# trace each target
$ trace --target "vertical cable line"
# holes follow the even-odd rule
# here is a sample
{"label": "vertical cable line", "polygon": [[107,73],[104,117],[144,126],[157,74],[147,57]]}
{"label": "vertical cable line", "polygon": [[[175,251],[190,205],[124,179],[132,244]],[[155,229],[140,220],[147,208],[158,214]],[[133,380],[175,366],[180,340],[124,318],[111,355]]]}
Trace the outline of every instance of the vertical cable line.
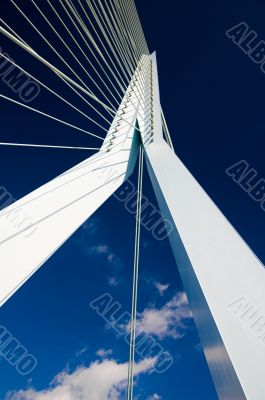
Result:
{"label": "vertical cable line", "polygon": [[136,223],[135,238],[134,261],[133,279],[132,300],[132,309],[130,331],[130,350],[128,368],[128,379],[127,400],[133,400],[133,381],[134,373],[135,351],[136,326],[137,316],[137,308],[138,286],[139,266],[140,244],[141,213],[142,203],[142,193],[143,171],[143,149],[141,144],[139,153],[138,180],[137,204]]}

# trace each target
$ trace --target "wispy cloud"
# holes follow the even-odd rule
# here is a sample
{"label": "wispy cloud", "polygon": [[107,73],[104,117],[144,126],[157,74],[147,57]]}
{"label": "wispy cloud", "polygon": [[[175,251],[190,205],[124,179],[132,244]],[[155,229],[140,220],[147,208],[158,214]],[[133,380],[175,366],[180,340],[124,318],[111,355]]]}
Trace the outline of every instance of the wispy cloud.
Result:
{"label": "wispy cloud", "polygon": [[192,318],[188,303],[187,298],[184,292],[179,292],[168,302],[160,309],[153,307],[146,308],[143,312],[139,314],[138,320],[142,329],[147,333],[154,335],[162,339],[169,337],[176,339],[182,338],[185,334],[189,327],[187,322]]}
{"label": "wispy cloud", "polygon": [[89,256],[95,256],[104,257],[109,264],[116,269],[120,269],[122,266],[122,262],[118,255],[117,256],[111,247],[102,236],[102,230],[101,222],[99,218],[91,218],[84,224],[83,224],[79,232],[79,234],[76,240],[76,244],[83,252]]}
{"label": "wispy cloud", "polygon": [[110,251],[108,246],[105,244],[98,244],[96,245],[88,246],[86,250],[87,254],[92,255],[108,255]]}
{"label": "wispy cloud", "polygon": [[83,224],[81,229],[84,231],[85,231],[90,235],[92,236],[98,233],[100,224],[100,219],[95,217],[91,217],[93,218],[90,218]]}
{"label": "wispy cloud", "polygon": [[162,400],[162,397],[160,396],[156,393],[154,394],[147,398],[149,399],[146,400]]}
{"label": "wispy cloud", "polygon": [[110,287],[115,287],[119,285],[120,281],[120,280],[115,277],[107,277],[108,283]]}
{"label": "wispy cloud", "polygon": [[170,285],[168,284],[163,284],[159,282],[154,282],[154,285],[155,287],[158,291],[161,297],[162,297],[167,289],[168,289]]}
{"label": "wispy cloud", "polygon": [[106,350],[102,348],[103,349],[99,349],[96,353],[96,355],[97,355],[102,358],[106,358],[114,352],[110,349]]}
{"label": "wispy cloud", "polygon": [[194,349],[200,353],[203,353],[203,349],[201,343],[200,342],[194,345]]}
{"label": "wispy cloud", "polygon": [[[64,370],[56,376],[51,385],[46,389],[38,391],[33,388],[8,393],[5,400],[93,400],[121,400],[125,390],[128,371],[128,363],[120,364],[113,360],[94,361],[89,367],[79,366],[74,372],[70,373]],[[143,373],[146,373],[153,368],[154,359],[147,359],[135,364],[135,368],[134,375],[137,376]]]}
{"label": "wispy cloud", "polygon": [[88,348],[86,345],[85,347],[84,347],[80,349],[76,352],[76,357],[78,357],[82,355],[87,352]]}
{"label": "wispy cloud", "polygon": [[154,287],[161,297],[163,297],[166,291],[170,288],[170,284],[168,283],[164,283],[160,282],[159,277],[151,275],[152,274],[147,274],[144,276],[142,276],[142,279],[149,285],[152,290],[154,289]]}

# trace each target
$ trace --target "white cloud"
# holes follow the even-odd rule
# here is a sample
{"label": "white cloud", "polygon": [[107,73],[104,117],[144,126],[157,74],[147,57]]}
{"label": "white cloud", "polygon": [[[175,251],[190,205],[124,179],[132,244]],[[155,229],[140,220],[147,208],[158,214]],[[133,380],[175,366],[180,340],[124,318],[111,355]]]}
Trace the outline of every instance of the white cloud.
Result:
{"label": "white cloud", "polygon": [[159,292],[160,296],[163,296],[165,291],[168,289],[170,285],[168,284],[162,284],[158,282],[154,282],[154,285]]}
{"label": "white cloud", "polygon": [[110,250],[109,251],[109,247],[105,244],[97,244],[99,245],[94,245],[87,248],[87,253],[91,255],[100,255],[104,254],[108,255]]}
{"label": "white cloud", "polygon": [[203,353],[203,349],[201,343],[200,342],[196,344],[195,343],[194,348],[195,350],[200,353]]}
{"label": "white cloud", "polygon": [[99,230],[100,222],[99,218],[93,217],[91,218],[90,218],[83,224],[81,229],[86,232],[87,237],[88,236],[92,236],[95,235],[98,231]]}
{"label": "white cloud", "polygon": [[85,347],[84,347],[80,349],[76,352],[76,357],[78,357],[82,355],[87,352],[88,348],[86,345]]}
{"label": "white cloud", "polygon": [[162,397],[155,393],[156,394],[154,394],[147,398],[149,399],[146,400],[162,400]]}
{"label": "white cloud", "polygon": [[150,285],[156,288],[160,295],[162,297],[166,291],[170,286],[170,284],[165,284],[161,283],[155,279],[150,275],[148,275],[143,278],[149,286]]}
{"label": "white cloud", "polygon": [[107,350],[106,350],[102,348],[103,349],[99,349],[96,353],[96,355],[97,355],[102,358],[105,358],[112,354],[112,350],[111,349]]}
{"label": "white cloud", "polygon": [[107,259],[110,264],[115,267],[120,268],[122,265],[122,263],[119,257],[120,256],[118,256],[111,251],[111,250],[110,248],[107,254]]}
{"label": "white cloud", "polygon": [[184,292],[180,292],[176,295],[160,309],[155,308],[153,307],[145,309],[139,316],[138,320],[142,329],[147,333],[152,335],[156,335],[159,339],[163,339],[166,337],[172,337],[176,339],[183,337],[188,327],[187,322],[192,316],[188,304],[187,298]]}
{"label": "white cloud", "polygon": [[[22,390],[10,393],[6,396],[6,400],[122,400],[121,396],[125,389],[128,371],[128,363],[120,364],[113,360],[105,360],[101,362],[96,361],[86,368],[81,366],[72,373],[67,371],[63,371],[56,376],[51,386],[47,390],[37,391],[33,388],[26,390]],[[135,365],[135,376],[149,371],[153,366],[155,359],[145,359]]]}
{"label": "white cloud", "polygon": [[81,248],[83,252],[89,256],[100,256],[106,258],[107,262],[114,268],[119,269],[122,267],[122,263],[119,257],[113,251],[111,247],[104,239],[104,237],[102,241],[102,233],[99,237],[99,235],[102,231],[102,226],[101,222],[99,218],[90,218],[87,222],[83,224],[79,232],[79,234],[76,240],[76,245]]}
{"label": "white cloud", "polygon": [[114,287],[118,286],[120,282],[120,280],[119,280],[115,277],[107,277],[108,282],[109,286]]}
{"label": "white cloud", "polygon": [[86,251],[87,255],[100,256],[104,256],[109,264],[113,267],[118,269],[121,267],[122,263],[120,259],[117,255],[113,253],[112,249],[106,244],[101,243],[99,244],[87,246]]}

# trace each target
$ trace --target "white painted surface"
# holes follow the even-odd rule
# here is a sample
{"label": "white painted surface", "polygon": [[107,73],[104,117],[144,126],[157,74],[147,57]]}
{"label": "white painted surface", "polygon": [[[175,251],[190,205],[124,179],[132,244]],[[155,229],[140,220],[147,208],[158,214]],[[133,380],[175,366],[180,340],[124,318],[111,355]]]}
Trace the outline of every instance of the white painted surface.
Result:
{"label": "white painted surface", "polygon": [[[128,177],[132,173],[139,149],[139,136],[135,128],[136,118],[139,106],[139,101],[129,87],[127,94],[131,94],[129,103],[125,97],[120,107],[102,146],[101,151],[31,193],[0,212],[0,305],[4,304],[8,299],[80,226],[107,200]],[[27,231],[28,224],[17,224],[22,216],[27,216],[27,222],[33,221],[31,226]],[[114,129],[119,121],[118,131]],[[120,111],[125,107],[125,111]]]}
{"label": "white painted surface", "polygon": [[[154,132],[153,142],[145,149],[145,153],[149,172],[162,213],[172,222],[174,228],[169,237],[177,263],[189,300],[197,327],[219,398],[223,400],[265,400],[265,394],[265,270],[263,265],[243,240],[164,140],[159,129]],[[159,98],[158,85],[153,96]],[[237,306],[241,301],[242,307]]]}

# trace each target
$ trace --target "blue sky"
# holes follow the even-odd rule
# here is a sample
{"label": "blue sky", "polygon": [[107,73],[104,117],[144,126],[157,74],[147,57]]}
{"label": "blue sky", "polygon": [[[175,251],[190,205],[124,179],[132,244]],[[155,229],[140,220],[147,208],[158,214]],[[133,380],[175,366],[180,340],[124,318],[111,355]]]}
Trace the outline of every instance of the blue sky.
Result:
{"label": "blue sky", "polygon": [[[264,213],[257,204],[226,175],[225,169],[243,158],[264,178],[264,132],[265,76],[257,66],[225,36],[225,31],[243,20],[260,35],[260,39],[265,39],[264,15],[265,3],[257,0],[250,3],[246,0],[216,3],[206,0],[203,4],[193,0],[189,2],[147,2],[136,1],[150,49],[157,50],[162,104],[177,154],[264,263]],[[104,392],[109,391],[113,399],[124,399],[124,387],[129,349],[123,337],[119,337],[90,306],[89,302],[108,292],[122,307],[123,311],[130,311],[135,220],[113,195],[74,235],[0,310],[0,322],[37,358],[38,366],[29,376],[23,377],[3,359],[0,360],[0,399],[53,400],[58,398],[76,400],[80,397],[68,397],[67,388],[74,382],[79,392],[86,391],[92,400],[103,400]],[[183,289],[168,241],[157,241],[143,228],[142,233],[139,290],[139,317],[148,331],[174,358],[174,365],[162,375],[155,374],[138,355],[135,397],[140,400],[201,400],[215,400],[217,397],[192,319],[183,293]],[[10,149],[0,148],[0,185],[6,187],[15,197],[19,198],[87,157],[87,152],[70,152],[62,150]],[[66,128],[0,101],[1,140],[87,146],[99,143]],[[37,63],[1,37],[0,44],[15,60],[31,66],[32,71],[45,72]],[[43,91],[37,100],[36,106],[68,116],[66,109]],[[143,193],[156,206],[156,200],[145,169]],[[19,20],[10,6],[1,4],[0,13],[16,24]],[[0,80],[0,92],[9,95],[8,88]],[[54,79],[45,71],[48,80]],[[131,180],[136,183],[135,174]]]}
{"label": "blue sky", "polygon": [[[27,348],[38,359],[38,366],[29,377],[20,377],[16,370],[1,359],[0,368],[7,378],[1,389],[2,399],[8,390],[24,389],[31,386],[39,390],[47,389],[50,383],[57,374],[65,370],[70,376],[79,366],[91,367],[92,362],[99,362],[103,371],[109,359],[123,365],[127,362],[129,349],[123,337],[117,337],[114,330],[107,327],[105,321],[89,306],[90,302],[105,293],[109,293],[115,301],[120,302],[123,312],[130,311],[130,304],[134,227],[134,219],[115,198],[112,198],[80,229],[1,310],[1,321]],[[215,394],[204,358],[200,348],[196,330],[192,322],[175,265],[167,241],[158,242],[147,232],[143,229],[142,234],[141,259],[139,289],[139,317],[145,330],[153,336],[174,358],[174,365],[163,375],[143,373],[136,378],[136,394],[143,400],[156,393],[164,398],[173,399],[175,395],[172,387],[178,384],[178,390],[184,398],[192,398],[198,391],[203,399],[206,393],[209,398],[216,398]],[[119,224],[114,227],[110,216],[115,216],[118,207],[120,213]],[[100,377],[102,372],[99,367],[99,389],[102,384]],[[192,387],[189,383],[191,374],[194,375]],[[109,365],[115,377],[115,365]],[[136,358],[139,363],[144,361],[137,354]]]}

